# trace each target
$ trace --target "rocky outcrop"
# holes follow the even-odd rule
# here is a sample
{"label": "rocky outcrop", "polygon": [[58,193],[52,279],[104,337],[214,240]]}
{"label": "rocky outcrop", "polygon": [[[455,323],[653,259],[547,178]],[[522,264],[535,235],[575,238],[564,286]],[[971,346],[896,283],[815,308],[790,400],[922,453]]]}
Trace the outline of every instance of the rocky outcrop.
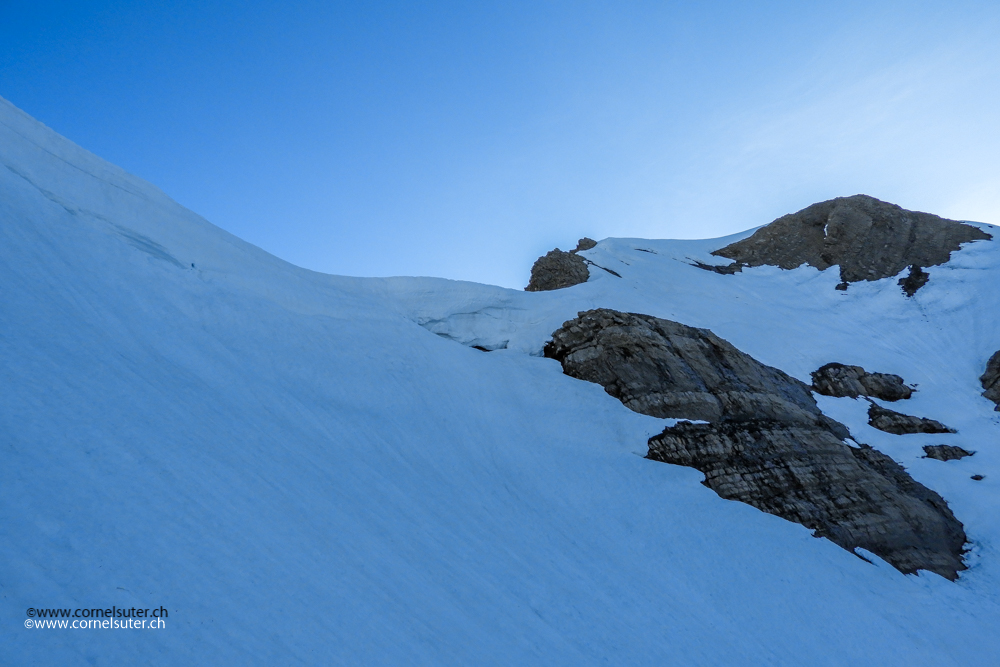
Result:
{"label": "rocky outcrop", "polygon": [[816,425],[836,431],[841,438],[848,435],[846,428],[824,416],[817,406],[807,385],[777,369],[760,363],[709,331],[650,316],[599,309],[583,313],[575,320],[566,322],[544,349],[545,356],[559,360],[566,374],[602,385],[606,391],[636,412],[662,418],[674,417],[710,421],[724,419],[770,419],[790,424]]}
{"label": "rocky outcrop", "polygon": [[738,262],[736,262],[726,265],[711,265],[695,260],[694,261],[694,266],[701,269],[711,271],[723,275],[733,275],[742,272],[744,265]]}
{"label": "rocky outcrop", "polygon": [[958,460],[965,457],[971,456],[975,453],[966,450],[960,447],[949,445],[925,445],[923,449],[925,453],[925,457],[942,461]]}
{"label": "rocky outcrop", "polygon": [[851,552],[860,547],[877,554],[905,574],[925,569],[954,580],[963,568],[961,557],[966,539],[963,529],[939,495],[917,483],[892,459],[866,446],[851,449],[829,432],[756,420],[752,422],[708,424],[680,423],[649,440],[649,459],[693,467],[705,473],[705,484],[726,499],[737,500],[803,525]]}
{"label": "rocky outcrop", "polygon": [[706,420],[708,424],[679,423],[649,440],[648,458],[693,467],[705,473],[705,484],[725,498],[738,500],[806,526],[850,551],[862,546],[907,573],[923,568],[954,580],[961,569],[965,533],[940,496],[911,479],[899,465],[870,447],[852,448],[843,442],[848,429],[822,414],[805,383],[761,363],[710,332],[650,316],[600,309],[584,312],[555,332],[544,354],[560,361],[567,375],[598,383],[632,410],[653,416]]}
{"label": "rocky outcrop", "polygon": [[578,245],[573,251],[565,252],[557,248],[536,260],[532,268],[530,279],[525,291],[549,291],[563,288],[586,282],[589,277],[588,262],[576,253],[596,247],[597,241],[584,237],[578,241]]}
{"label": "rocky outcrop", "polygon": [[729,258],[749,266],[772,265],[791,270],[806,263],[823,271],[834,265],[840,266],[841,286],[864,280],[876,280],[897,275],[909,266],[918,267],[903,287],[910,295],[926,282],[926,276],[919,267],[935,266],[947,262],[951,253],[967,242],[993,238],[976,227],[926,213],[910,211],[865,195],[855,195],[814,204],[796,213],[784,216],[756,231],[752,236],[715,251],[715,255]]}
{"label": "rocky outcrop", "polygon": [[532,267],[530,281],[525,291],[546,291],[560,289],[586,282],[589,277],[589,270],[583,258],[571,252],[565,252],[558,249],[554,249],[537,260]]}
{"label": "rocky outcrop", "polygon": [[940,434],[945,433],[955,433],[956,431],[935,420],[908,415],[892,411],[872,403],[868,410],[869,425],[882,431],[898,435],[924,433]]}
{"label": "rocky outcrop", "polygon": [[889,401],[896,401],[910,398],[914,389],[905,385],[902,378],[898,375],[881,373],[870,373],[860,366],[853,366],[830,362],[811,374],[813,390],[820,394],[835,397],[847,397],[856,398],[860,396],[874,397]]}
{"label": "rocky outcrop", "polygon": [[982,395],[997,404],[996,411],[1000,411],[1000,351],[998,351],[988,360],[985,372],[980,378],[981,385],[985,390]]}

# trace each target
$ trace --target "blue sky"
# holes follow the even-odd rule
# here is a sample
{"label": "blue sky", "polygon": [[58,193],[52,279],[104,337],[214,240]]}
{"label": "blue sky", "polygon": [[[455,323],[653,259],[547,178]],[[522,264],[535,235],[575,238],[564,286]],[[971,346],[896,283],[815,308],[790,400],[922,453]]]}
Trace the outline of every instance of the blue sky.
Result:
{"label": "blue sky", "polygon": [[296,264],[324,272],[354,275],[432,275],[523,287],[533,259],[555,246],[572,247],[578,237],[711,238],[753,227],[822,199],[863,192],[901,205],[946,216],[1000,222],[1000,4],[896,2],[765,3],[517,2],[494,3],[172,2],[0,2],[0,95],[70,139],[149,181],[219,226]]}

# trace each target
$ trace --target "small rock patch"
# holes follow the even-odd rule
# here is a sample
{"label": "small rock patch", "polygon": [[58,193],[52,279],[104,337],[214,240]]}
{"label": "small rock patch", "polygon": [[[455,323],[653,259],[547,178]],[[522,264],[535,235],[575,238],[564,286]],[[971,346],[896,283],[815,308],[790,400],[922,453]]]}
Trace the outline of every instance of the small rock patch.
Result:
{"label": "small rock patch", "polygon": [[909,399],[914,389],[904,384],[903,378],[897,375],[882,373],[870,373],[860,366],[853,366],[836,363],[829,363],[812,373],[812,388],[819,394],[836,397],[852,397],[867,396],[889,401]]}
{"label": "small rock patch", "polygon": [[941,434],[946,433],[955,433],[956,431],[935,420],[902,414],[882,407],[872,402],[868,412],[869,425],[882,431],[898,435],[908,434],[925,433]]}
{"label": "small rock patch", "polygon": [[948,445],[927,445],[922,448],[925,452],[925,457],[942,461],[958,460],[975,454],[960,447]]}

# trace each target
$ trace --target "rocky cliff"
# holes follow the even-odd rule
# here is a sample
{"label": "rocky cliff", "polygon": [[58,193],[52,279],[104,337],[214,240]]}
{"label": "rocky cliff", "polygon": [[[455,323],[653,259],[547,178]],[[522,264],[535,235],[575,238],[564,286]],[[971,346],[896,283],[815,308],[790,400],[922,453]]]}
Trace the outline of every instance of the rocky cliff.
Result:
{"label": "rocky cliff", "polygon": [[885,455],[869,447],[851,448],[824,429],[796,427],[769,420],[710,424],[680,423],[649,440],[649,459],[693,467],[705,473],[705,484],[727,499],[745,502],[767,512],[801,524],[850,551],[860,547],[878,555],[906,574],[923,568],[953,580],[963,568],[961,557],[966,534],[940,495],[914,481],[904,469]]}
{"label": "rocky cliff", "polygon": [[845,438],[848,434],[846,428],[822,415],[810,393],[808,386],[777,369],[761,364],[711,332],[651,316],[599,309],[583,313],[576,319],[566,322],[544,349],[544,355],[560,360],[567,375],[598,383],[632,410],[656,417],[671,417],[711,421],[723,419],[769,419],[788,423],[824,426]]}
{"label": "rocky cliff", "polygon": [[871,448],[846,445],[847,428],[822,414],[805,384],[775,368],[760,363],[711,332],[651,316],[599,309],[581,313],[557,330],[543,353],[559,361],[568,375],[600,384],[632,410],[653,416],[703,420],[708,424],[679,423],[649,440],[649,459],[693,467],[705,473],[705,484],[724,498],[743,501],[764,511],[795,521],[849,550],[864,547],[908,574],[923,568],[954,580],[963,566],[964,530],[939,495],[913,480],[897,463]]}

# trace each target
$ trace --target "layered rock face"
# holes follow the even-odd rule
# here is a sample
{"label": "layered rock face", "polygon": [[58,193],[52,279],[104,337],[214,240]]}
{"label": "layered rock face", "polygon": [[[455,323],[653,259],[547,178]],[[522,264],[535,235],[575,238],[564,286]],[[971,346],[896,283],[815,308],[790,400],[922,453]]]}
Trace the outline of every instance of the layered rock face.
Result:
{"label": "layered rock face", "polygon": [[926,213],[910,211],[865,195],[855,195],[814,204],[796,213],[783,216],[744,239],[712,253],[749,266],[774,265],[788,270],[806,264],[822,270],[838,264],[843,288],[847,283],[895,276],[908,267],[916,267],[902,285],[910,296],[928,280],[921,268],[946,263],[951,253],[967,242],[991,239],[990,235],[975,227]]}
{"label": "layered rock face", "polygon": [[712,424],[680,423],[649,440],[649,459],[693,467],[705,473],[705,484],[727,499],[739,500],[764,511],[801,524],[848,550],[860,547],[878,555],[906,574],[926,569],[953,580],[962,568],[961,555],[966,536],[941,496],[914,481],[896,462],[870,447],[850,448],[826,430],[791,426],[772,421],[755,421]]}
{"label": "layered rock face", "polygon": [[818,425],[835,430],[844,438],[848,435],[846,428],[822,415],[810,393],[808,386],[777,369],[761,364],[709,331],[650,316],[599,309],[583,313],[554,333],[552,341],[545,346],[544,355],[561,361],[566,374],[600,384],[612,395],[634,411],[657,417],[717,421],[725,417],[731,419],[771,419],[794,424]]}
{"label": "layered rock face", "polygon": [[806,384],[757,361],[709,331],[649,316],[601,309],[583,312],[554,333],[544,355],[559,360],[568,375],[600,384],[634,411],[654,416],[706,420],[709,424],[680,423],[649,440],[649,459],[695,467],[706,474],[705,484],[725,498],[741,501],[806,526],[848,550],[864,547],[908,574],[922,568],[954,580],[963,568],[964,530],[939,495],[914,481],[894,461],[867,447],[852,448],[841,440],[849,435],[845,427],[821,414]]}
{"label": "layered rock face", "polygon": [[872,403],[868,412],[870,425],[882,431],[898,435],[924,433],[940,434],[956,432],[954,430],[935,420],[908,415],[892,411]]}
{"label": "layered rock face", "polygon": [[812,373],[812,387],[817,393],[834,397],[849,397],[856,398],[860,396],[874,397],[889,401],[897,401],[911,398],[913,390],[904,384],[903,379],[897,375],[881,373],[870,373],[860,366],[853,366],[836,363],[829,363]]}
{"label": "layered rock face", "polygon": [[568,253],[557,248],[536,260],[532,268],[529,283],[525,291],[546,291],[560,289],[586,282],[589,277],[588,262],[576,254],[581,251],[591,249],[597,245],[596,241],[585,237],[579,240],[576,248]]}
{"label": "layered rock face", "polygon": [[980,379],[982,385],[984,389],[983,396],[997,404],[996,411],[1000,411],[1000,350],[989,359],[985,372]]}

